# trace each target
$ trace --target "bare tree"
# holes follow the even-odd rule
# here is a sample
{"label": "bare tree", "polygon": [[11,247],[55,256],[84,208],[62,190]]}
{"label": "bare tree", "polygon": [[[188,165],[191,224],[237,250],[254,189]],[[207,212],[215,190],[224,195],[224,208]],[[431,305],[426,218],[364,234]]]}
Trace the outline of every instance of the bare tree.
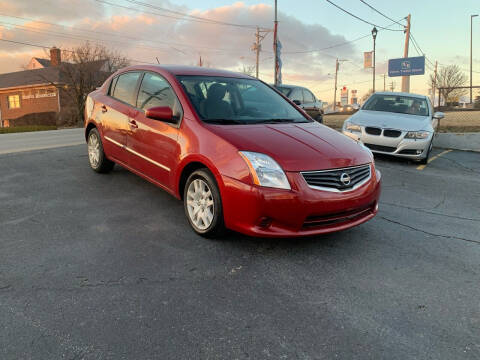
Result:
{"label": "bare tree", "polygon": [[446,103],[450,103],[458,100],[459,97],[465,94],[467,89],[458,89],[458,87],[465,86],[468,79],[464,72],[456,65],[448,65],[450,66],[442,67],[437,73],[436,85],[434,81],[435,79],[434,74],[430,74],[429,83],[429,87],[438,89],[442,88],[440,91],[442,97]]}
{"label": "bare tree", "polygon": [[361,99],[362,103],[366,101],[373,93],[373,89],[369,89],[368,92],[363,95]]}
{"label": "bare tree", "polygon": [[[62,112],[60,115],[63,123],[74,125],[82,121],[83,117],[85,104],[87,95],[98,87],[115,71],[129,64],[129,60],[119,53],[99,44],[92,44],[87,42],[71,49],[62,51],[62,62],[59,66],[59,72],[56,86],[60,83],[59,93],[62,93],[61,100]],[[55,82],[51,79],[47,79],[53,84]]]}
{"label": "bare tree", "polygon": [[255,65],[247,66],[244,64],[243,63],[242,68],[239,69],[239,72],[243,73],[250,76],[255,76]]}

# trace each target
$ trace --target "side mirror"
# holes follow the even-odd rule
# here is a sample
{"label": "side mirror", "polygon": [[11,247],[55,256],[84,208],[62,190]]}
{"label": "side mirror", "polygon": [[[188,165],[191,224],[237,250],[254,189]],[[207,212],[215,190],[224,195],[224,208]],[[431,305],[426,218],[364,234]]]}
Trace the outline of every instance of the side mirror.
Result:
{"label": "side mirror", "polygon": [[301,106],[301,104],[300,100],[293,100],[293,103],[299,106],[300,104]]}
{"label": "side mirror", "polygon": [[444,118],[445,116],[443,112],[435,112],[433,116],[433,118],[439,119],[439,120]]}
{"label": "side mirror", "polygon": [[166,122],[175,122],[173,118],[173,112],[171,108],[167,106],[163,106],[165,107],[154,107],[147,109],[145,114],[147,118],[158,120]]}

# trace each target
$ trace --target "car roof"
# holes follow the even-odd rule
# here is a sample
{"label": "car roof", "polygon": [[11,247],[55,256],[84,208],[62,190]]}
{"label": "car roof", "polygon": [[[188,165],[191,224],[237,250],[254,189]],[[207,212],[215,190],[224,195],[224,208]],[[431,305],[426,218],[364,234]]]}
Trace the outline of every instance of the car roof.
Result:
{"label": "car roof", "polygon": [[375,94],[382,95],[399,96],[403,96],[414,97],[423,99],[427,98],[427,96],[419,94],[416,94],[404,92],[388,92],[384,91],[386,92],[375,92]]}
{"label": "car roof", "polygon": [[120,71],[137,70],[141,70],[161,72],[167,72],[175,76],[178,75],[186,75],[209,76],[215,76],[236,78],[240,78],[255,79],[248,75],[231,71],[219,69],[210,68],[193,66],[171,65],[135,65],[123,69]]}

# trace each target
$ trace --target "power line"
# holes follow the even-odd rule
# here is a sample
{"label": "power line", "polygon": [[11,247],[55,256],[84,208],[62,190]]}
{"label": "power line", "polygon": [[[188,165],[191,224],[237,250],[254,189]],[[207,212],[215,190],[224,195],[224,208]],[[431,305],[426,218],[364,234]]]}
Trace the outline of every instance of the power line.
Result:
{"label": "power line", "polygon": [[132,4],[139,5],[157,10],[163,11],[179,15],[198,20],[200,20],[214,24],[232,26],[239,27],[254,28],[258,27],[256,25],[240,24],[231,23],[202,17],[196,16],[165,8],[146,3],[136,0],[124,0]]}
{"label": "power line", "polygon": [[[0,41],[5,42],[16,44],[19,44],[29,46],[46,49],[48,50],[52,48],[44,45],[30,43],[17,41],[4,39],[0,38]],[[133,62],[140,63],[149,64],[153,64],[155,63],[134,59],[128,58],[128,60]],[[67,52],[74,53],[75,51],[63,49],[59,49],[62,51]]]}
{"label": "power line", "polygon": [[[198,22],[208,24],[221,25],[238,27],[243,28],[247,28],[251,29],[257,27],[254,25],[248,25],[229,23],[198,17],[191,15],[181,13],[182,17],[172,15],[162,14],[161,13],[142,10],[135,8],[118,4],[103,0],[93,0],[101,3],[106,4],[117,7],[130,10],[137,12],[141,12],[146,13],[157,16],[169,18],[186,21]],[[161,8],[150,4],[142,3],[138,2],[137,5],[140,5],[154,9],[165,11],[168,9]],[[173,9],[168,11],[173,12]],[[125,0],[131,2],[133,1]]]}
{"label": "power line", "polygon": [[[129,39],[135,41],[134,46],[135,47],[157,50],[165,50],[165,48],[154,47],[146,45],[139,45],[138,41],[154,42],[167,45],[177,51],[183,52],[175,48],[172,45],[189,48],[206,49],[215,51],[237,53],[244,53],[236,49],[224,49],[195,45],[157,40],[151,40],[133,37],[117,32],[106,32],[83,29],[77,27],[62,25],[54,23],[36,20],[31,18],[27,18],[2,14],[0,16],[5,16],[25,20],[33,21],[54,26],[93,33],[97,35],[104,35]],[[85,38],[90,35],[82,34],[70,34],[61,33],[51,30],[38,29],[28,26],[5,22],[0,22],[2,24],[9,25],[21,30],[34,32],[38,33],[53,34],[60,37],[84,40],[92,40],[105,42],[107,40],[94,37]],[[116,40],[108,40],[110,42],[115,42],[123,44],[132,44],[128,42]]]}
{"label": "power line", "polygon": [[398,24],[403,27],[405,27],[406,26],[402,24],[398,21],[396,21],[389,17],[372,6],[365,1],[364,0],[360,0],[361,2],[376,12],[389,20],[394,22],[394,23]]}
{"label": "power line", "polygon": [[363,22],[372,26],[377,27],[384,30],[393,31],[404,31],[402,30],[390,29],[386,27],[385,27],[375,24],[363,19],[349,11],[341,7],[334,3],[330,0],[326,0],[327,2],[336,7],[342,11],[355,18]]}

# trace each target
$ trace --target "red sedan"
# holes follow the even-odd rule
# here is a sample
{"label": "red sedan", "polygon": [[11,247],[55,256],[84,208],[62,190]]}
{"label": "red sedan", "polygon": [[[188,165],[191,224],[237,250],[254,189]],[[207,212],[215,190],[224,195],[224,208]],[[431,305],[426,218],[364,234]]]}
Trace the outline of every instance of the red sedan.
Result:
{"label": "red sedan", "polygon": [[85,112],[85,129],[90,165],[96,172],[109,172],[116,163],[162,188],[184,202],[185,213],[193,229],[199,234],[206,236],[217,236],[227,228],[249,235],[272,237],[287,237],[320,234],[346,229],[372,219],[377,214],[380,191],[380,173],[375,168],[372,154],[367,148],[342,134],[314,121],[302,110],[270,86],[252,77],[236,73],[213,69],[175,66],[133,66],[121,70],[114,74],[97,90],[88,95]]}

